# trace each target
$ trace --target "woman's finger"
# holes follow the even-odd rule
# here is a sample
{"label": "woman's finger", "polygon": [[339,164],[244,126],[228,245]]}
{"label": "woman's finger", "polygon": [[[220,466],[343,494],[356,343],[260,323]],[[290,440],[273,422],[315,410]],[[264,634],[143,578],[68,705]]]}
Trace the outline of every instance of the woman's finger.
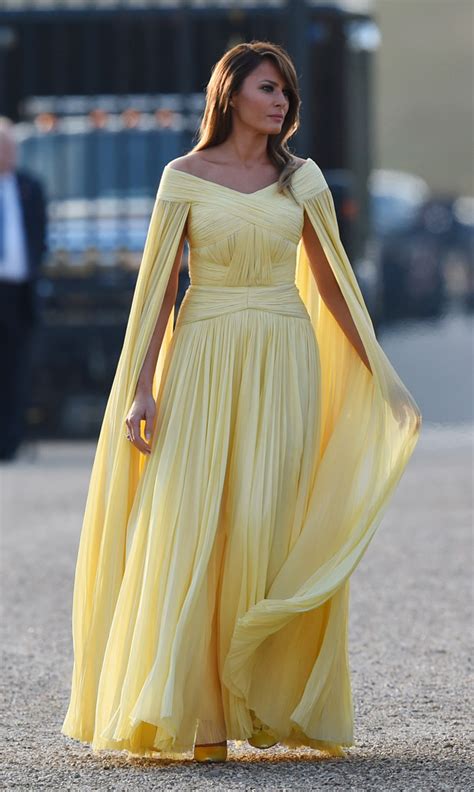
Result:
{"label": "woman's finger", "polygon": [[145,436],[148,443],[151,439],[153,431],[153,427],[155,414],[155,409],[150,409],[146,411],[145,422]]}
{"label": "woman's finger", "polygon": [[139,450],[143,453],[150,454],[151,450],[150,446],[141,438],[140,431],[140,419],[135,417],[129,418],[127,417],[126,421],[127,427],[126,435],[128,440]]}

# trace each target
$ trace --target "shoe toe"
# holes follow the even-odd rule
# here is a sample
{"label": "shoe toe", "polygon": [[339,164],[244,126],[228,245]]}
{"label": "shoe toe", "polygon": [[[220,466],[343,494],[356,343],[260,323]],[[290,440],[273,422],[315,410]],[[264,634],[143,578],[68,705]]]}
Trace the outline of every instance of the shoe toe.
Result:
{"label": "shoe toe", "polygon": [[194,760],[201,762],[212,762],[225,761],[227,758],[227,745],[194,745]]}

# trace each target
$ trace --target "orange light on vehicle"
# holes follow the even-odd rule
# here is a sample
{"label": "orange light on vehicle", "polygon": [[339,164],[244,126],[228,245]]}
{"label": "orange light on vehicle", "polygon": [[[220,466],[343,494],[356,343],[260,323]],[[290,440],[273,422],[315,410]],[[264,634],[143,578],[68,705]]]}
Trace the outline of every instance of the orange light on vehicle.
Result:
{"label": "orange light on vehicle", "polygon": [[107,125],[108,117],[108,113],[100,108],[95,108],[89,112],[89,118],[92,126],[96,128],[103,128]]}
{"label": "orange light on vehicle", "polygon": [[58,119],[56,115],[52,113],[44,112],[37,115],[34,120],[35,125],[41,132],[45,133],[53,131],[56,127],[58,123]]}
{"label": "orange light on vehicle", "polygon": [[129,108],[122,113],[122,117],[123,123],[126,128],[133,128],[138,126],[140,119],[140,112],[132,108]]}
{"label": "orange light on vehicle", "polygon": [[171,127],[176,114],[175,112],[167,108],[162,108],[155,111],[155,117],[157,121],[159,126],[163,128]]}

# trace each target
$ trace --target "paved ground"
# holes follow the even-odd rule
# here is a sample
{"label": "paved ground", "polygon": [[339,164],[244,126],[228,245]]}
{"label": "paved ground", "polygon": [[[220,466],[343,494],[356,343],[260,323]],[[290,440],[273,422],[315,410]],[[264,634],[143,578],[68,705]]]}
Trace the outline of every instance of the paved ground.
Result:
{"label": "paved ground", "polygon": [[457,790],[465,792],[474,786],[472,755],[472,700],[469,685],[472,638],[471,539],[472,515],[472,451],[466,434],[461,431],[435,431],[425,424],[421,439],[378,532],[352,578],[350,644],[355,714],[355,743],[345,759],[322,760],[316,750],[238,750],[231,744],[227,764],[198,765],[192,761],[131,760],[115,751],[94,757],[89,747],[64,737],[59,731],[66,709],[72,661],[70,614],[74,563],[93,450],[92,444],[43,444],[27,448],[14,464],[0,466],[1,483],[3,646],[1,719],[5,749],[0,781],[1,789],[102,790],[337,790]]}

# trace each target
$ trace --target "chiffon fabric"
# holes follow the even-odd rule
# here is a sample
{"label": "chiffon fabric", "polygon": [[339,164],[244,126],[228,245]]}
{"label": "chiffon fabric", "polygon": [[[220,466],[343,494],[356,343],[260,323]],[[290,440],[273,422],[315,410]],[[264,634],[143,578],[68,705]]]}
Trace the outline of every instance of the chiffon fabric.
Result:
{"label": "chiffon fabric", "polygon": [[[199,741],[244,740],[262,723],[283,746],[309,746],[338,757],[353,743],[353,711],[348,650],[349,581],[376,531],[419,437],[421,411],[380,346],[353,270],[340,240],[333,199],[320,167],[310,158],[292,176],[291,190],[279,191],[276,183],[247,194],[165,166],[156,196],[123,344],[100,433],[91,475],[77,559],[72,618],[74,661],[70,701],[61,732],[100,749],[116,749],[138,754],[178,755],[192,750],[199,727]],[[190,256],[190,283],[174,325],[170,314],[152,386],[157,408],[150,457],[141,453],[127,440],[125,423],[186,222]],[[364,345],[372,371],[367,368],[319,294],[302,239],[305,212],[316,231]]]}

